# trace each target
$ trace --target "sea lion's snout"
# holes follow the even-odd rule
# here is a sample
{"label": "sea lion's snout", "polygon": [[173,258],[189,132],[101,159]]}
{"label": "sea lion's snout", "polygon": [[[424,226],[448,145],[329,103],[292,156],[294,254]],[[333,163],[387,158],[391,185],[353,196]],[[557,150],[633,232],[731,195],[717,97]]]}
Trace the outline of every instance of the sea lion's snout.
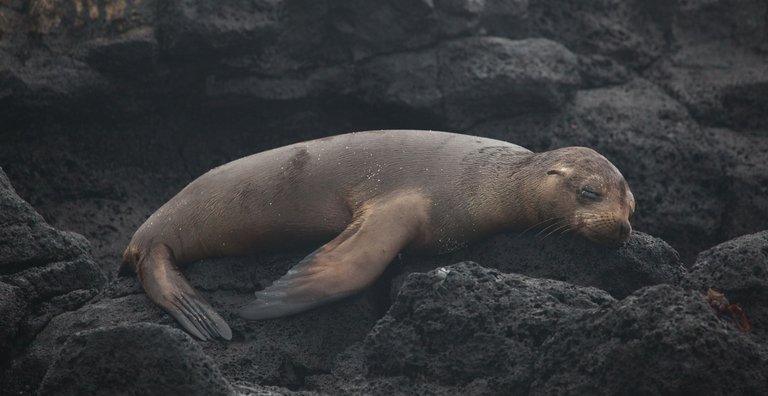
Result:
{"label": "sea lion's snout", "polygon": [[603,215],[589,214],[585,215],[583,214],[576,229],[577,233],[596,243],[604,245],[619,245],[625,242],[630,238],[632,227],[628,220],[618,219]]}

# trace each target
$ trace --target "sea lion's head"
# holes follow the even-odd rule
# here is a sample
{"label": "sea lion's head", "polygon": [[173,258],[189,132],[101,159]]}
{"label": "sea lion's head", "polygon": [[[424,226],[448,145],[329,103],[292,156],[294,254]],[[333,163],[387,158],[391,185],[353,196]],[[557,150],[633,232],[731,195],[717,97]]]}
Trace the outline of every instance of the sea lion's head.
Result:
{"label": "sea lion's head", "polygon": [[592,149],[581,147],[568,147],[543,153],[548,158],[545,186],[546,196],[550,197],[550,217],[560,217],[568,229],[595,242],[603,244],[616,244],[626,241],[630,236],[632,227],[629,219],[635,209],[634,197],[621,173],[610,161]]}

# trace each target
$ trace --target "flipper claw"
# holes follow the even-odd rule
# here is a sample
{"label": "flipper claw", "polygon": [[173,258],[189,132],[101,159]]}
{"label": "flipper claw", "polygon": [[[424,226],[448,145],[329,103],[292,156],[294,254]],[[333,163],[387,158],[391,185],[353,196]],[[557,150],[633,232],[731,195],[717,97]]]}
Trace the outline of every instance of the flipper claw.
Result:
{"label": "flipper claw", "polygon": [[177,309],[166,309],[167,312],[188,332],[197,338],[201,340],[205,341],[209,339],[205,334],[201,332],[198,328],[193,322],[188,319],[189,315],[182,307],[176,306]]}

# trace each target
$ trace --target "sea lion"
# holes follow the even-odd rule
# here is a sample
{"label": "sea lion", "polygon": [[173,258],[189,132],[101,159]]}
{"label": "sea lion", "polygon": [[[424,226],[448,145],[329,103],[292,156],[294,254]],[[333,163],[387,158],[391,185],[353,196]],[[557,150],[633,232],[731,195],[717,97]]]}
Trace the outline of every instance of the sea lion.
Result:
{"label": "sea lion", "polygon": [[571,147],[537,153],[504,141],[444,132],[387,130],[351,133],[286,146],[245,157],[220,166],[197,178],[148,218],[133,236],[123,255],[123,268],[136,271],[149,298],[171,314],[188,332],[203,340],[215,337],[231,339],[231,330],[221,316],[195,291],[179,271],[176,265],[214,256],[240,255],[260,249],[277,247],[284,241],[333,239],[309,255],[264,290],[256,292],[257,299],[241,309],[240,315],[247,319],[261,319],[293,314],[353,294],[373,282],[401,250],[441,253],[457,249],[469,241],[503,230],[524,230],[539,225],[553,231],[572,231],[599,243],[616,243],[628,239],[631,229],[629,218],[635,208],[634,198],[620,171],[601,155],[589,148]]}

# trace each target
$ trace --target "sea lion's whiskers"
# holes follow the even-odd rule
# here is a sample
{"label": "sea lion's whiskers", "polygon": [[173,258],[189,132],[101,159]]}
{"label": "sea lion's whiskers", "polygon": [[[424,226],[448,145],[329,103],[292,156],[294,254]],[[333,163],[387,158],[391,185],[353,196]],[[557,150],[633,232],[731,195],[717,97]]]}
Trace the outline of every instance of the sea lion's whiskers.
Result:
{"label": "sea lion's whiskers", "polygon": [[542,240],[543,240],[557,232],[570,227],[570,225],[566,223],[564,223],[558,227],[553,229],[542,238]]}
{"label": "sea lion's whiskers", "polygon": [[552,217],[539,222],[527,228],[521,232],[517,235],[518,238],[522,236],[532,230],[545,224],[549,222],[555,221],[559,221],[562,217],[555,216],[557,217]]}
{"label": "sea lion's whiskers", "polygon": [[557,222],[551,224],[545,227],[535,234],[536,237],[539,237],[546,232],[547,232],[555,227],[559,227],[562,224],[561,221],[557,221]]}
{"label": "sea lion's whiskers", "polygon": [[540,239],[538,240],[543,240],[547,238],[549,236],[555,231],[563,227],[568,225],[568,222],[564,219],[560,221],[549,226],[542,230],[538,233],[535,235]]}

